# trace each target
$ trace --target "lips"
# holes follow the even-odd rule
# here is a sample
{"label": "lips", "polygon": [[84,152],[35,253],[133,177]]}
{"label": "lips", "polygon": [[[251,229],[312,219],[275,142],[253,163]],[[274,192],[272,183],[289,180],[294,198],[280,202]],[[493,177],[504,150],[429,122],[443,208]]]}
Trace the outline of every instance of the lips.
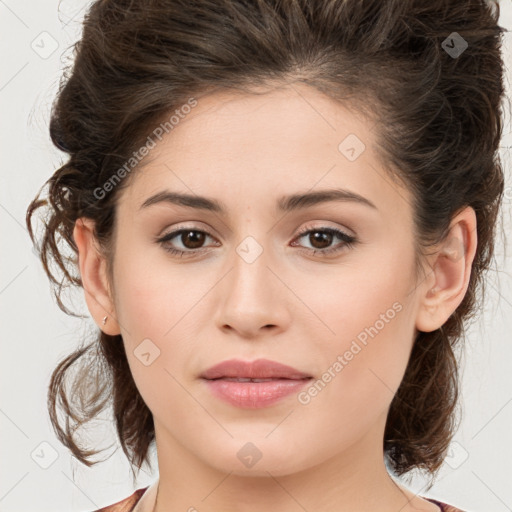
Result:
{"label": "lips", "polygon": [[232,359],[220,363],[210,368],[201,374],[204,384],[215,397],[236,407],[247,409],[255,409],[272,406],[289,396],[300,391],[313,377],[295,368],[277,362],[264,359],[259,359],[251,362],[247,362],[242,360]]}
{"label": "lips", "polygon": [[264,382],[279,379],[300,380],[312,378],[312,376],[290,366],[266,359],[259,359],[249,362],[237,359],[230,359],[222,362],[210,368],[199,376],[208,380],[223,379],[228,381],[249,382]]}

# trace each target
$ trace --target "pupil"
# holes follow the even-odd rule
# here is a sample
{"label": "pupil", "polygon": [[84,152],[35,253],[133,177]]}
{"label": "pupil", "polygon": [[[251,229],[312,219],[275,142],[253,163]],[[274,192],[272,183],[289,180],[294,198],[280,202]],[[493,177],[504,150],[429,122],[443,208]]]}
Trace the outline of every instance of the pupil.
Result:
{"label": "pupil", "polygon": [[[204,241],[204,235],[205,234],[194,231],[190,231],[182,234],[182,241],[187,248],[192,248],[192,249],[200,247],[201,245]],[[189,247],[189,244],[185,243],[184,241],[186,237],[191,237],[192,239],[192,247]],[[196,238],[195,242],[193,239]]]}
{"label": "pupil", "polygon": [[321,243],[322,241],[326,242],[318,248],[322,248],[327,247],[330,245],[330,237],[333,236],[329,233],[325,233],[315,232],[311,234],[313,238],[316,242],[311,244],[315,247],[318,247],[314,244],[319,241]]}

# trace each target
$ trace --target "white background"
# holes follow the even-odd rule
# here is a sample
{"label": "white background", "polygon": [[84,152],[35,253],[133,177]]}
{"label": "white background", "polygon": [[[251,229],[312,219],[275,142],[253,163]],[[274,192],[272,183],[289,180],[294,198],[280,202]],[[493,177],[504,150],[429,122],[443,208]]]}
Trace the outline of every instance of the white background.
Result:
{"label": "white background", "polygon": [[[2,349],[1,368],[0,430],[1,434],[0,512],[68,512],[91,511],[126,497],[135,489],[148,485],[158,475],[142,472],[134,488],[131,483],[128,463],[120,449],[112,448],[105,453],[114,453],[110,460],[91,468],[78,463],[54,436],[46,409],[46,394],[51,372],[61,358],[71,352],[79,340],[96,329],[93,321],[69,318],[57,307],[41,264],[33,252],[24,221],[26,208],[40,187],[61,164],[63,155],[50,144],[48,129],[50,107],[58,87],[62,68],[71,59],[69,47],[79,36],[81,19],[88,4],[81,1],[28,1],[0,0],[1,66],[0,70],[1,152],[0,218],[2,238],[0,274],[1,336]],[[497,271],[490,273],[485,311],[470,328],[462,368],[462,424],[437,482],[429,492],[421,492],[424,482],[420,477],[406,485],[423,495],[443,500],[470,512],[504,512],[512,509],[512,378],[510,370],[512,359],[512,287],[511,270],[512,142],[510,117],[507,113],[501,152],[507,176],[505,201],[503,210],[504,230],[508,235],[508,251],[498,236]],[[512,0],[502,0],[501,25],[512,31]],[[511,84],[512,37],[508,33],[505,38],[508,92]],[[112,431],[99,432],[92,444],[106,446],[114,440]],[[82,295],[74,295],[75,309],[88,315]],[[39,465],[52,462],[52,456],[58,457],[46,470]],[[52,42],[59,45],[51,55]]]}

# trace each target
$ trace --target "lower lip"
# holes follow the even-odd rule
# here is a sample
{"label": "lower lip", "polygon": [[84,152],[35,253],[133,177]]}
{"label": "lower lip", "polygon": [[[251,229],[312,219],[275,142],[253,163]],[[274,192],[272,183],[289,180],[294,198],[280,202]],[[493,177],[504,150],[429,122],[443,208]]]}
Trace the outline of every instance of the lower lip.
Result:
{"label": "lower lip", "polygon": [[312,380],[310,379],[295,380],[289,379],[278,379],[270,381],[260,382],[239,382],[220,379],[214,380],[203,379],[206,383],[214,395],[227,402],[238,407],[250,409],[262,408],[273,404],[291,394],[296,393],[308,383]]}

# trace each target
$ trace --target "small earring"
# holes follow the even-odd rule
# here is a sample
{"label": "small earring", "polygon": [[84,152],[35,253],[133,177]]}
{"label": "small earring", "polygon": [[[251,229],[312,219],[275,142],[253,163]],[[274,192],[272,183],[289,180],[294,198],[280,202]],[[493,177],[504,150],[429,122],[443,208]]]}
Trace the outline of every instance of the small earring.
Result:
{"label": "small earring", "polygon": [[108,317],[106,315],[103,319],[103,325],[105,325],[107,321]]}

